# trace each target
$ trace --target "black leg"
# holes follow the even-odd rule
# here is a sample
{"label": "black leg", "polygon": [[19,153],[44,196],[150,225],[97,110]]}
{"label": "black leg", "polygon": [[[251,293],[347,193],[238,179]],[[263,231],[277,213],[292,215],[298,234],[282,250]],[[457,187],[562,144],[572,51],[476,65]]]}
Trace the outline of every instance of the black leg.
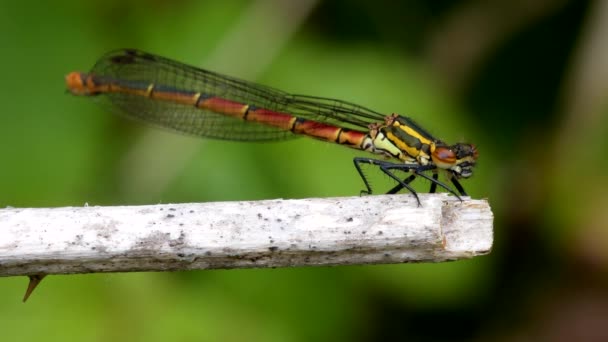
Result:
{"label": "black leg", "polygon": [[[381,160],[357,157],[353,159],[354,164],[365,185],[366,189],[361,191],[361,194],[372,194],[372,189],[370,184],[361,167],[361,164],[366,164],[375,165],[379,167],[381,171],[396,181],[397,185],[390,189],[386,194],[394,194],[405,188],[413,194],[420,206],[420,201],[417,192],[409,185],[415,178],[419,176],[428,180],[431,182],[430,193],[435,193],[437,186],[443,188],[455,196],[462,201],[461,196],[468,196],[455,176],[450,177],[450,181],[454,184],[455,188],[460,192],[460,195],[444,183],[439,180],[436,166],[432,165],[404,164]],[[405,172],[412,172],[414,173],[402,180],[395,175],[391,170],[399,170]],[[426,171],[433,171],[432,177],[425,174]]]}
{"label": "black leg", "polygon": [[467,194],[460,183],[458,181],[455,176],[452,176],[451,179],[451,181],[462,196],[468,196]]}
{"label": "black leg", "polygon": [[[395,194],[401,190],[403,189],[403,187],[400,182],[398,184],[387,192],[387,194]],[[416,178],[416,175],[411,175],[402,181],[404,182],[402,183],[409,184]]]}
{"label": "black leg", "polygon": [[438,180],[438,173],[436,172],[434,172],[432,177],[434,180],[436,180],[432,182],[430,188],[429,193],[435,193],[436,191],[437,184],[436,183],[435,181],[439,181]]}
{"label": "black leg", "polygon": [[357,157],[353,159],[354,164],[363,181],[365,185],[367,190],[361,190],[360,195],[361,195],[368,194],[366,195],[372,194],[372,190],[370,186],[369,182],[363,172],[359,164],[364,163],[368,164],[375,165],[375,161],[376,160]]}
{"label": "black leg", "polygon": [[457,193],[444,183],[438,180],[438,175],[434,174],[432,178],[423,173],[426,171],[436,170],[436,166],[432,165],[427,165],[423,166],[419,165],[401,164],[391,163],[384,166],[388,169],[397,169],[405,171],[413,171],[415,176],[419,176],[428,180],[433,184],[440,186],[460,199]]}
{"label": "black leg", "polygon": [[381,165],[380,168],[384,173],[396,181],[397,181],[400,186],[409,190],[416,199],[418,206],[422,206],[421,205],[417,192],[413,188],[396,176],[391,172],[390,173],[391,168],[389,167],[392,165]]}
{"label": "black leg", "polygon": [[417,175],[426,179],[430,181],[434,184],[438,185],[443,188],[447,190],[449,192],[453,194],[461,201],[463,201],[462,200],[458,194],[453,190],[445,184],[434,177],[432,178],[428,176],[425,174],[421,173],[417,170],[415,171]]}
{"label": "black leg", "polygon": [[357,157],[353,159],[356,168],[361,177],[367,189],[361,191],[361,194],[371,194],[372,190],[368,180],[364,174],[360,165],[361,164],[365,164],[376,165],[380,167],[381,171],[396,181],[399,184],[388,192],[394,191],[396,192],[404,188],[408,189],[413,194],[417,201],[419,206],[421,205],[417,193],[409,184],[415,177],[414,174],[403,181],[393,174],[390,170],[397,169],[408,172],[419,168],[420,166],[416,164],[397,164],[392,162],[374,159]]}

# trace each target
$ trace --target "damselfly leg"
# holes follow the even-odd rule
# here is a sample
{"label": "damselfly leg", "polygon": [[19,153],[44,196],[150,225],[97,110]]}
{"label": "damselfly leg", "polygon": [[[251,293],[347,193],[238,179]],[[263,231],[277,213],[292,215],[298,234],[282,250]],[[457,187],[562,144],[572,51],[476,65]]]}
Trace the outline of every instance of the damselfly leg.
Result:
{"label": "damselfly leg", "polygon": [[468,196],[468,195],[465,191],[460,183],[455,177],[451,177],[451,179],[450,179],[453,184],[463,197],[464,196]]}
{"label": "damselfly leg", "polygon": [[[388,191],[387,194],[395,194],[402,190],[404,187],[400,184],[402,183],[398,183],[398,184]],[[405,178],[402,182],[406,184],[410,184],[416,177],[416,175],[410,175],[409,177]],[[432,186],[435,184],[433,183],[431,186]]]}
{"label": "damselfly leg", "polygon": [[[453,176],[449,179],[453,184],[460,194],[460,196],[468,196],[468,195],[458,180]],[[438,173],[434,172],[432,176],[433,180],[430,187],[429,193],[435,193],[438,181]],[[387,194],[394,194],[398,192],[404,188],[400,183],[387,192]],[[408,184],[415,179],[416,175],[411,175],[402,181]]]}
{"label": "damselfly leg", "polygon": [[[354,164],[366,187],[366,190],[362,190],[360,194],[371,194],[372,190],[371,186],[361,167],[361,164],[377,165],[383,173],[387,175],[399,184],[389,190],[386,194],[394,194],[404,188],[414,195],[419,205],[421,205],[417,192],[409,184],[418,176],[426,179],[431,182],[431,188],[430,192],[434,193],[437,185],[445,189],[462,201],[461,197],[454,190],[444,183],[438,180],[438,174],[434,172],[431,178],[423,172],[436,169],[436,165],[405,164],[375,159],[358,157],[353,159]],[[397,170],[405,172],[411,172],[412,174],[403,180],[394,174],[393,170]],[[462,186],[456,181],[455,185],[462,195],[463,191]],[[453,183],[456,179],[452,177]]]}

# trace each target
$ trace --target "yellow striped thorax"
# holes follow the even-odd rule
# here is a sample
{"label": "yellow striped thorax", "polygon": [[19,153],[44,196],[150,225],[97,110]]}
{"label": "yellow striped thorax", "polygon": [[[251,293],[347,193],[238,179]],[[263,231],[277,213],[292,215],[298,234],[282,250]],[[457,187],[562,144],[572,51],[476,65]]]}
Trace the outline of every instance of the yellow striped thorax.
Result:
{"label": "yellow striped thorax", "polygon": [[434,148],[434,140],[429,134],[408,118],[402,117],[395,114],[386,117],[384,124],[374,124],[370,125],[370,134],[373,140],[376,149],[381,151],[390,156],[406,162],[415,162],[421,165],[427,165],[431,159],[430,154]]}
{"label": "yellow striped thorax", "polygon": [[407,163],[417,163],[421,165],[434,165],[442,169],[450,170],[457,177],[468,178],[472,173],[472,169],[475,165],[478,153],[474,145],[459,143],[450,146],[440,140],[436,139],[411,119],[395,114],[386,117],[384,124],[376,123],[369,126],[370,134],[376,153],[382,153],[388,156],[399,159]]}

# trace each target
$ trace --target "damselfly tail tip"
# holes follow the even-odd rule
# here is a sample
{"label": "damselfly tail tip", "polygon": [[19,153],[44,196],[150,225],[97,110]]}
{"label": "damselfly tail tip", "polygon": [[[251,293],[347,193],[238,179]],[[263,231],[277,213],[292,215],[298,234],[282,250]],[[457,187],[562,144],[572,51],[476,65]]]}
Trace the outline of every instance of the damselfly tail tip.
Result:
{"label": "damselfly tail tip", "polygon": [[75,95],[88,95],[90,92],[85,83],[86,75],[80,72],[70,72],[65,78],[67,89],[70,92]]}

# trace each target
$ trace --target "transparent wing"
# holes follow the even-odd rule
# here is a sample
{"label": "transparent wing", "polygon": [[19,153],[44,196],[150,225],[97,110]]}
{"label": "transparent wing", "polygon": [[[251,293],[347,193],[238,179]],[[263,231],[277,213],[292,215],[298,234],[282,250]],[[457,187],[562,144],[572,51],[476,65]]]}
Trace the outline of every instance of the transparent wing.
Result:
{"label": "transparent wing", "polygon": [[[349,102],[325,98],[289,94],[279,90],[212,72],[137,50],[119,50],[107,54],[98,61],[91,71],[93,75],[105,76],[126,81],[130,84],[145,86],[151,84],[189,93],[199,93],[207,97],[216,97],[255,107],[296,116],[302,118],[349,129],[366,131],[370,123],[384,121],[384,115]],[[156,101],[140,95],[110,92],[102,95],[102,101],[120,114],[135,119],[188,134],[220,139],[254,141],[285,139],[294,135],[290,132],[268,125],[239,119],[194,106],[167,101]]]}

